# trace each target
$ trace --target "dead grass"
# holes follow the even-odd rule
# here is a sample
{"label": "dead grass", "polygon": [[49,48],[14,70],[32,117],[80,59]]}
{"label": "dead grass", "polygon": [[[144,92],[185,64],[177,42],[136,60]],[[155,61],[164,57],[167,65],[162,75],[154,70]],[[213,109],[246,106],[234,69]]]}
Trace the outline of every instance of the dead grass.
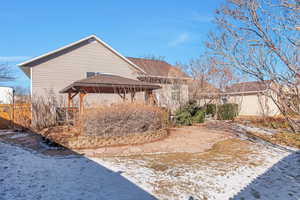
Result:
{"label": "dead grass", "polygon": [[256,127],[268,128],[273,129],[277,129],[278,133],[277,133],[270,135],[254,132],[248,132],[248,135],[249,134],[275,144],[288,146],[300,149],[300,133],[294,133],[290,131],[289,126],[285,119],[282,117],[239,117],[239,118],[235,120],[239,123]]}
{"label": "dead grass", "polygon": [[158,163],[151,163],[149,167],[150,168],[155,170],[156,171],[166,171],[169,167],[166,165]]}
{"label": "dead grass", "polygon": [[131,158],[138,159],[142,159],[151,160],[151,162],[145,166],[154,170],[163,172],[169,169],[183,165],[187,165],[192,166],[194,165],[211,166],[218,168],[221,168],[226,165],[227,166],[229,165],[237,167],[242,164],[249,165],[258,165],[261,163],[253,163],[249,162],[248,155],[255,153],[250,142],[234,138],[235,139],[230,139],[219,142],[213,145],[211,149],[203,153],[179,153],[165,154],[141,156],[130,156]]}
{"label": "dead grass", "polygon": [[288,146],[300,149],[300,134],[298,133],[286,132],[282,132],[271,135],[268,135],[257,133],[248,132],[248,134],[251,134],[255,136],[265,140],[274,144],[285,145],[283,146]]}
{"label": "dead grass", "polygon": [[249,116],[241,116],[234,120],[236,121],[245,124],[249,123],[254,126],[258,127],[262,127],[276,129],[288,129],[289,127],[288,123],[284,118],[279,116],[277,117],[267,117]]}

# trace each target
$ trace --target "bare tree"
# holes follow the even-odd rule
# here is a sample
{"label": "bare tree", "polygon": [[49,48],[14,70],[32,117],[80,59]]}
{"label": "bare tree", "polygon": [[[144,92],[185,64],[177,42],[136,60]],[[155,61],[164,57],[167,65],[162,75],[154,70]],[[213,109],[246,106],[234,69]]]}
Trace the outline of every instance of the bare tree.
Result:
{"label": "bare tree", "polygon": [[186,67],[190,73],[193,79],[189,84],[189,99],[192,100],[201,100],[203,96],[203,94],[214,93],[217,91],[209,82],[212,80],[210,80],[211,76],[209,76],[210,70],[210,66],[208,62],[204,59],[201,56],[200,58],[191,60],[189,64]]}
{"label": "bare tree", "polygon": [[151,54],[149,54],[139,57],[141,58],[153,60],[161,61],[165,61],[165,56],[159,56]]}
{"label": "bare tree", "polygon": [[10,70],[9,71],[9,66],[6,64],[0,64],[0,82],[11,81],[14,79],[14,78]]}
{"label": "bare tree", "polygon": [[300,50],[300,27],[300,0],[227,0],[226,4],[216,11],[216,22],[218,30],[210,34],[207,46],[212,56],[223,60],[226,65],[240,70],[259,80],[272,80],[269,88],[272,92],[267,94],[274,102],[289,123],[293,131],[300,131],[300,125],[293,119],[291,114],[300,114],[299,104],[300,100],[299,87],[300,70],[299,66],[300,62],[299,56]]}
{"label": "bare tree", "polygon": [[15,95],[21,96],[30,95],[30,88],[21,86],[22,85],[17,85],[19,86],[15,86],[14,89]]}
{"label": "bare tree", "polygon": [[238,77],[235,71],[229,67],[225,65],[220,61],[213,57],[203,56],[199,58],[192,60],[187,67],[192,74],[193,80],[190,85],[190,99],[201,100],[205,103],[209,103],[214,99],[219,101],[221,97],[225,91],[227,87],[238,80],[239,75]]}

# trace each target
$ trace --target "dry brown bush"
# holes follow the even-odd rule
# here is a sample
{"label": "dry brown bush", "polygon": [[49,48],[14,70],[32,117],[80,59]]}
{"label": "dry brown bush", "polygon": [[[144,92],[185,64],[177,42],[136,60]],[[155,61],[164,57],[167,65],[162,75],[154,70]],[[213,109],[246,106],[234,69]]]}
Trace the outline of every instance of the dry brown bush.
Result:
{"label": "dry brown bush", "polygon": [[87,135],[108,137],[115,136],[125,136],[129,135],[133,133],[141,133],[149,131],[155,131],[166,127],[168,123],[168,113],[160,108],[158,107],[143,104],[135,103],[122,103],[109,106],[103,106],[86,110],[86,113],[82,117],[81,125],[83,129],[83,132]]}
{"label": "dry brown bush", "polygon": [[48,95],[42,96],[33,96],[31,100],[32,110],[32,128],[36,129],[37,130],[42,130],[42,129],[51,127],[59,125],[58,121],[57,120],[57,108],[65,107],[65,102],[63,98],[61,96],[60,98],[50,94],[49,92]]}

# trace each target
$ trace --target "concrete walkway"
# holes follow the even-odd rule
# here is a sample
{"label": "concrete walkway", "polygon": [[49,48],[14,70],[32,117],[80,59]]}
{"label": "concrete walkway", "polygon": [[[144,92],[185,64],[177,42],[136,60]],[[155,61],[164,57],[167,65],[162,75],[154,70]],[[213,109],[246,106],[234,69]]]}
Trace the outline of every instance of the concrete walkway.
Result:
{"label": "concrete walkway", "polygon": [[175,128],[171,129],[170,134],[167,138],[156,142],[139,145],[128,146],[108,147],[93,149],[78,150],[76,152],[90,156],[94,157],[103,156],[119,156],[138,155],[142,154],[163,153],[174,153],[183,152],[194,153],[203,152],[211,148],[213,144],[220,141],[228,139],[234,137],[232,133],[215,130],[210,130],[202,126],[192,126],[188,127]]}

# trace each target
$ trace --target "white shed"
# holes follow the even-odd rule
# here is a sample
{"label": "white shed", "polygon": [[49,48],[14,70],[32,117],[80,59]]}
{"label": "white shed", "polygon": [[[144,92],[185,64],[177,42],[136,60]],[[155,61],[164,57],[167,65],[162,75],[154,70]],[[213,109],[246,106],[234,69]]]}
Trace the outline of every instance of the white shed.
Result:
{"label": "white shed", "polygon": [[12,104],[13,102],[13,88],[9,87],[2,87],[1,85],[0,90],[0,104]]}

